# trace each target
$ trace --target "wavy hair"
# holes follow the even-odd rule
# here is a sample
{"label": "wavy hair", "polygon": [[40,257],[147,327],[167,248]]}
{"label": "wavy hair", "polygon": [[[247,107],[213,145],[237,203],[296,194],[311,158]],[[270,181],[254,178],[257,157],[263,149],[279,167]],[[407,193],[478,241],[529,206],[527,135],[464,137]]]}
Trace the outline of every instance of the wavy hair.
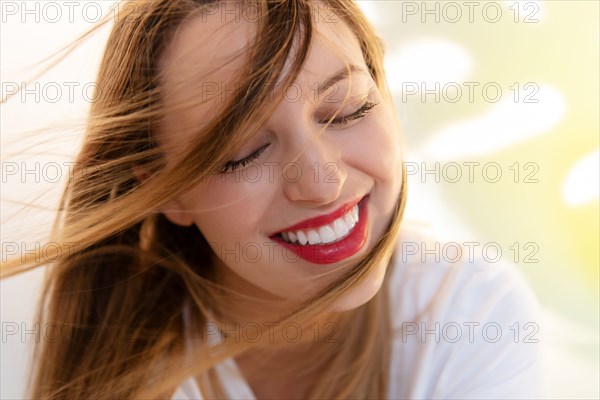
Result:
{"label": "wavy hair", "polygon": [[[208,320],[233,318],[227,306],[239,298],[215,284],[212,250],[197,227],[180,227],[169,222],[158,210],[169,201],[185,193],[227,161],[263,122],[265,108],[274,107],[268,83],[282,77],[286,60],[293,61],[281,87],[292,84],[304,66],[314,34],[314,2],[307,0],[257,0],[251,2],[258,17],[258,34],[249,49],[242,82],[233,99],[198,133],[177,162],[167,166],[152,131],[165,113],[157,61],[184,22],[208,12],[220,1],[196,0],[124,1],[107,43],[96,81],[98,90],[88,115],[84,140],[60,203],[50,240],[54,243],[78,243],[76,249],[57,246],[47,249],[44,259],[63,254],[48,266],[35,321],[49,321],[62,327],[60,340],[40,342],[35,348],[28,397],[39,399],[89,399],[168,398],[184,379],[195,375],[205,398],[223,398],[225,393],[213,367],[256,346],[275,345],[262,340],[255,344],[226,337],[219,346],[200,346],[192,351],[185,343],[186,330],[205,333]],[[388,288],[385,283],[380,291],[362,307],[342,313],[339,322],[341,340],[317,346],[294,366],[300,373],[316,366],[324,367],[306,398],[385,398],[387,394],[392,332],[389,319]],[[288,314],[276,316],[275,334],[289,321],[306,323],[363,280],[380,262],[393,263],[393,254],[406,199],[406,171],[391,224],[372,250],[353,268],[315,296],[289,309]],[[353,0],[322,0],[322,4],[350,27],[359,41],[369,72],[380,90],[391,100],[384,76],[382,43]],[[41,256],[7,261],[2,267],[3,278],[43,265]],[[152,173],[142,181],[134,171],[140,167]],[[194,317],[184,324],[183,310],[187,308]]]}

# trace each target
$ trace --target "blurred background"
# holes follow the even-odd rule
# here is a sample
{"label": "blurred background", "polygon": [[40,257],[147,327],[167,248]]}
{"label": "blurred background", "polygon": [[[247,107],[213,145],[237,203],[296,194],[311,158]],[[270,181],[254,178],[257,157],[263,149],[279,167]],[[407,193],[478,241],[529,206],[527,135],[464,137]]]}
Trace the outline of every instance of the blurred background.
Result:
{"label": "blurred background", "polygon": [[[359,1],[359,3],[386,43],[388,79],[403,127],[410,192],[405,218],[424,223],[440,236],[456,241],[471,241],[501,250],[502,257],[515,263],[536,294],[544,310],[539,339],[543,348],[547,398],[600,398],[599,341],[599,181],[599,54],[600,42],[598,1],[498,1],[494,2],[402,1]],[[108,32],[105,27],[56,67],[25,87],[29,89],[1,106],[2,196],[2,256],[26,249],[22,243],[46,235],[65,177],[65,167],[78,147],[95,75]],[[1,1],[0,58],[2,98],[36,74],[40,62],[92,27],[99,17],[115,12],[116,1],[69,2],[28,2],[28,15],[21,2]],[[0,282],[2,331],[1,358],[1,399],[19,398],[24,388],[27,350],[22,340],[15,341],[11,332],[30,319],[42,275],[39,270]],[[41,137],[36,129],[43,129],[47,136]],[[36,207],[22,208],[33,201]],[[54,10],[48,3],[60,4]]]}

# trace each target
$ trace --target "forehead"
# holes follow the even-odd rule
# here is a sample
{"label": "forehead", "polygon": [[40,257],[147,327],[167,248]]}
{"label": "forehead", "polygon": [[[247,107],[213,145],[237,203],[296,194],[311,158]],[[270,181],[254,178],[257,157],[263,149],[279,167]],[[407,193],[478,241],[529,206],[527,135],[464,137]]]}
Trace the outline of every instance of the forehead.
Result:
{"label": "forehead", "polygon": [[[213,115],[233,96],[232,92],[244,79],[242,73],[249,60],[248,49],[256,39],[258,24],[246,18],[238,18],[231,14],[214,13],[210,15],[200,15],[188,20],[180,27],[167,47],[159,62],[161,77],[160,81],[164,95],[164,101],[168,111],[162,125],[167,124],[169,129],[164,129],[167,136],[174,131],[181,138],[181,133],[198,129],[207,119],[207,115]],[[355,35],[341,19],[336,17],[332,19],[316,19],[315,24],[316,29],[307,59],[295,83],[301,87],[304,93],[309,93],[312,88],[349,64],[360,66],[365,65],[361,48]],[[283,70],[284,76],[290,68],[291,60],[289,58]],[[190,106],[181,107],[182,103]]]}

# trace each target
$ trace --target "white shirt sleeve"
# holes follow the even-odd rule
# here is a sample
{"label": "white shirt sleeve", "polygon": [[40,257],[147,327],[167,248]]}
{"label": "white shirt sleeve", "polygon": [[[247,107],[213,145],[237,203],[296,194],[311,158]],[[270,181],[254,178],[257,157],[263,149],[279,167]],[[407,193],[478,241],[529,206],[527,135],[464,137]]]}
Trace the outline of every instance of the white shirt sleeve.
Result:
{"label": "white shirt sleeve", "polygon": [[513,265],[502,261],[491,263],[480,259],[454,263],[431,261],[424,262],[421,254],[418,259],[400,256],[389,282],[392,295],[393,325],[396,331],[393,347],[389,398],[432,399],[533,399],[541,397],[541,381],[539,353],[541,333],[539,306],[532,292]]}

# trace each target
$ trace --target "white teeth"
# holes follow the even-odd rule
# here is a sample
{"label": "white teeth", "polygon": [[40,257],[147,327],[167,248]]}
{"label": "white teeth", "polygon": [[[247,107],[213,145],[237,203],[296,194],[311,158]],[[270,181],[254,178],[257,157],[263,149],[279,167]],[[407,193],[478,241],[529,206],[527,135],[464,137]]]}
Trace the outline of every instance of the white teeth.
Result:
{"label": "white teeth", "polygon": [[321,239],[321,242],[325,244],[330,243],[336,240],[336,235],[334,231],[330,225],[326,225],[320,228],[319,229],[319,235]]}
{"label": "white teeth", "polygon": [[348,228],[343,220],[338,218],[334,221],[333,225],[333,229],[337,237],[341,237],[346,235],[349,231],[349,228]]}
{"label": "white teeth", "polygon": [[313,230],[309,230],[307,235],[308,237],[308,243],[312,245],[321,243],[321,240],[317,232]]}
{"label": "white teeth", "polygon": [[349,234],[359,220],[359,209],[357,204],[345,215],[337,219],[332,223],[321,227],[317,229],[304,230],[300,230],[293,232],[282,232],[281,235],[286,242],[293,243],[297,242],[301,245],[306,245],[307,243],[311,245],[320,244],[326,244],[338,241]]}
{"label": "white teeth", "polygon": [[[297,241],[298,239],[297,235],[293,232],[289,232],[288,234],[287,232],[289,239],[289,241],[293,243]],[[285,240],[285,235],[284,238]]]}
{"label": "white teeth", "polygon": [[353,217],[349,214],[347,214],[346,216],[345,214],[344,220],[347,225],[350,228],[348,229],[352,229],[356,223]]}
{"label": "white teeth", "polygon": [[299,243],[302,245],[306,245],[308,241],[308,239],[305,234],[305,233],[301,231],[297,231],[296,234],[298,238]]}

